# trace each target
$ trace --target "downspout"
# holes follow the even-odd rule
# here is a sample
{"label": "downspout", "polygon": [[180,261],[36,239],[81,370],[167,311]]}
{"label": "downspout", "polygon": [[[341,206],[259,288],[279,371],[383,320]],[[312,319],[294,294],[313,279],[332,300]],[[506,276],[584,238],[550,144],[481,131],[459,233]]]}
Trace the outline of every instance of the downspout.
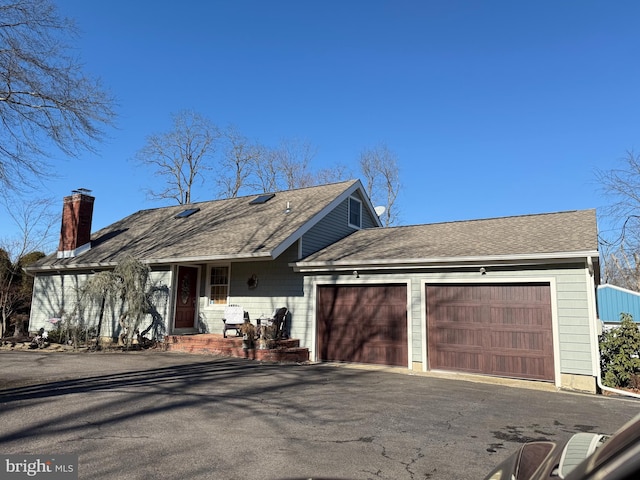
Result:
{"label": "downspout", "polygon": [[602,382],[601,375],[600,360],[599,347],[598,349],[598,357],[597,378],[596,376],[598,386],[601,390],[606,391],[620,395],[622,395],[640,399],[640,394],[635,393],[623,390],[615,389],[611,387],[604,386]]}
{"label": "downspout", "polygon": [[[601,390],[621,395],[640,399],[640,394],[638,394],[624,390],[617,389],[610,387],[604,385],[602,380],[600,348],[597,339],[598,335],[596,335],[595,350],[595,358],[597,359],[596,370],[597,373],[596,378],[597,385]],[[596,296],[596,288],[594,280],[594,266],[591,257],[587,257],[587,263],[591,285],[590,284],[592,294]],[[597,315],[593,316],[597,318]]]}

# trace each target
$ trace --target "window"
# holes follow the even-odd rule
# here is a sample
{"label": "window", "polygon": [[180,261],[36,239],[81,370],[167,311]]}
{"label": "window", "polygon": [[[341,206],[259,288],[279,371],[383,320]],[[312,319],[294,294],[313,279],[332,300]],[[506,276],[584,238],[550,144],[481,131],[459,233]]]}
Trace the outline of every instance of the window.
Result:
{"label": "window", "polygon": [[226,304],[228,295],[229,271],[229,266],[215,266],[211,267],[210,276],[210,304],[215,305]]}
{"label": "window", "polygon": [[200,208],[191,208],[182,211],[173,217],[176,219],[181,218],[186,218],[190,216],[199,211],[200,211]]}
{"label": "window", "polygon": [[362,228],[362,205],[361,201],[355,198],[351,197],[349,199],[349,225],[356,228]]}
{"label": "window", "polygon": [[248,203],[253,205],[257,204],[261,204],[265,203],[269,200],[275,196],[276,195],[272,193],[270,194],[263,194],[255,198],[251,201]]}

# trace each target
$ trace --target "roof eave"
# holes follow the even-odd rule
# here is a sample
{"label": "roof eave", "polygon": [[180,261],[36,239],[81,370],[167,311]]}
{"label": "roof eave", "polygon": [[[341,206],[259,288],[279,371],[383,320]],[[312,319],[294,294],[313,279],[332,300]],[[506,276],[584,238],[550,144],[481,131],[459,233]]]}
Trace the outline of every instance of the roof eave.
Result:
{"label": "roof eave", "polygon": [[118,264],[115,262],[87,262],[87,263],[67,265],[59,265],[55,264],[51,265],[35,266],[29,266],[24,268],[25,272],[30,273],[28,274],[51,272],[59,272],[69,270],[73,270],[102,269],[113,268]]}
{"label": "roof eave", "polygon": [[173,264],[196,263],[206,263],[222,261],[232,261],[236,260],[240,261],[253,260],[258,260],[262,259],[269,260],[274,258],[272,251],[266,251],[266,252],[229,255],[198,256],[184,257],[173,257],[154,259],[149,260],[143,263],[152,264]]}
{"label": "roof eave", "polygon": [[[173,257],[153,259],[143,259],[141,262],[148,265],[164,265],[194,263],[206,263],[222,261],[228,261],[269,260],[273,258],[271,252],[264,252],[260,253],[256,253],[236,255],[195,256],[187,257]],[[30,274],[36,273],[55,272],[75,270],[100,269],[105,269],[114,268],[119,262],[89,262],[85,263],[76,263],[69,265],[58,265],[28,266],[23,269]]]}
{"label": "roof eave", "polygon": [[453,268],[463,266],[467,267],[476,266],[535,264],[545,264],[551,261],[562,262],[568,262],[584,258],[599,258],[599,253],[596,249],[592,251],[566,252],[558,252],[539,254],[498,255],[488,256],[444,257],[400,259],[380,259],[344,261],[314,262],[308,262],[302,261],[289,264],[298,272],[336,271],[352,269],[356,267],[360,269],[390,269],[413,268]]}

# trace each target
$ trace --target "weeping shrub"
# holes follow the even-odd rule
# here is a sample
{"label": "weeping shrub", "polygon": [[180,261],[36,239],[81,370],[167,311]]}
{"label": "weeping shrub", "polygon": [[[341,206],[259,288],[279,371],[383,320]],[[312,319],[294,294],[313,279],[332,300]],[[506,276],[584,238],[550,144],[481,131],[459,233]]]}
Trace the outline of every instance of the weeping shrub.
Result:
{"label": "weeping shrub", "polygon": [[97,330],[98,342],[95,348],[100,349],[99,340],[101,333],[102,325],[106,302],[110,299],[120,302],[122,308],[118,319],[121,329],[120,340],[128,347],[131,342],[133,334],[137,330],[142,317],[151,311],[151,304],[148,293],[150,286],[149,276],[150,268],[131,256],[125,256],[112,271],[104,271],[93,275],[86,283],[83,290],[83,297],[87,297],[99,302],[100,306]]}

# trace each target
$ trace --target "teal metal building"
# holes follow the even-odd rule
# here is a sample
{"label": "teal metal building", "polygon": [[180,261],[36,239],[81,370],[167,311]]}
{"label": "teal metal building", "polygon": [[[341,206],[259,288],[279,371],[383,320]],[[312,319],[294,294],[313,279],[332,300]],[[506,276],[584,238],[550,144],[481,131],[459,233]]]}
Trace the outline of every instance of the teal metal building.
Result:
{"label": "teal metal building", "polygon": [[597,291],[597,307],[599,319],[605,323],[615,323],[619,322],[621,313],[626,313],[631,314],[635,322],[640,322],[640,293],[612,285],[607,284],[598,286]]}

